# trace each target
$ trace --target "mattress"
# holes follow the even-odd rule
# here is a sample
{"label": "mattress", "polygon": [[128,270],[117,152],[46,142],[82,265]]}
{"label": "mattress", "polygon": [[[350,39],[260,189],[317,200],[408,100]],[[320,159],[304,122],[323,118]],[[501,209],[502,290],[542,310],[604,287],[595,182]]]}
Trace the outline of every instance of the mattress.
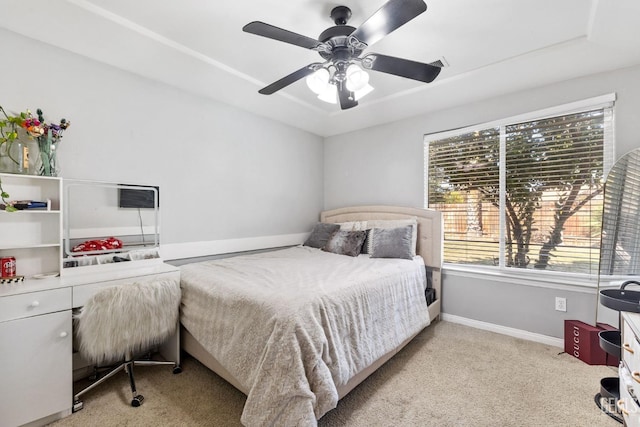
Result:
{"label": "mattress", "polygon": [[395,349],[430,323],[425,297],[425,273],[423,260],[373,259],[366,255],[351,257],[329,253],[313,248],[299,246],[282,250],[190,264],[181,267],[182,302],[181,321],[184,328],[237,380],[239,388],[248,395],[241,420],[247,426],[270,425],[317,425],[317,419],[337,405],[339,388],[382,356]]}

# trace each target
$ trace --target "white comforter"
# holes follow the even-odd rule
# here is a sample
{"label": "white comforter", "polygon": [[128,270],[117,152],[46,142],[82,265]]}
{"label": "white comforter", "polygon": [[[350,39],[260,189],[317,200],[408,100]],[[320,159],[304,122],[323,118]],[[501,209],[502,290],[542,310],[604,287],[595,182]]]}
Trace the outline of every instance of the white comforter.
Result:
{"label": "white comforter", "polygon": [[185,265],[181,267],[182,298],[181,321],[184,327],[249,391],[241,420],[246,426],[314,426],[322,415],[336,406],[338,399],[336,387],[343,385],[353,376],[430,323],[425,298],[425,277],[423,260],[371,259],[366,254],[356,258],[328,253],[312,248],[300,246],[283,250]]}

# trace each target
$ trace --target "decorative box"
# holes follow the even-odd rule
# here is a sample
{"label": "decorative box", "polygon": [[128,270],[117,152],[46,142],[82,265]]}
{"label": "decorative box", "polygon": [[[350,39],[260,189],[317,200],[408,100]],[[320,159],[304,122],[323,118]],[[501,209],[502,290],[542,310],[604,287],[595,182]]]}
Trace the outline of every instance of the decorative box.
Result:
{"label": "decorative box", "polygon": [[564,351],[590,365],[601,365],[618,366],[618,358],[605,352],[601,347],[599,341],[600,341],[598,333],[604,330],[617,330],[608,324],[598,323],[596,327],[577,320],[565,320],[564,329]]}

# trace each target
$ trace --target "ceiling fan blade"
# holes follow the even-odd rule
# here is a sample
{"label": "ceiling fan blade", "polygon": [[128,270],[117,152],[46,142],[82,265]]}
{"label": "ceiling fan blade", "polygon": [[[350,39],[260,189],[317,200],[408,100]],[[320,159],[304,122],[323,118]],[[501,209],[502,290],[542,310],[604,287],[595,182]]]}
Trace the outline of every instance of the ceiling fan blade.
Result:
{"label": "ceiling fan blade", "polygon": [[434,65],[422,63],[410,60],[374,53],[366,55],[362,59],[362,63],[364,68],[395,75],[403,77],[428,83],[432,82],[440,74],[441,68]]}
{"label": "ceiling fan blade", "polygon": [[305,48],[310,49],[314,49],[324,44],[323,43],[315,39],[273,26],[259,21],[253,21],[243,27],[243,31],[268,38],[273,39]]}
{"label": "ceiling fan blade", "polygon": [[355,99],[354,93],[348,90],[345,85],[344,81],[338,84],[338,96],[340,104],[342,110],[352,108],[358,105],[358,103]]}
{"label": "ceiling fan blade", "polygon": [[268,95],[272,94],[281,89],[301,79],[314,72],[316,68],[314,67],[317,65],[322,65],[319,63],[313,63],[302,68],[290,74],[267,86],[259,90],[260,94]]}
{"label": "ceiling fan blade", "polygon": [[350,35],[369,46],[375,43],[407,22],[426,11],[427,7],[423,0],[389,0]]}

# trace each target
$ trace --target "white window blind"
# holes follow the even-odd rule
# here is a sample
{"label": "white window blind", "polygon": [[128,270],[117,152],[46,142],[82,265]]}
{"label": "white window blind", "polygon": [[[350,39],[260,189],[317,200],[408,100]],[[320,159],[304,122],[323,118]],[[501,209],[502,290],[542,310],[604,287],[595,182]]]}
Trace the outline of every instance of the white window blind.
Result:
{"label": "white window blind", "polygon": [[554,116],[541,115],[540,119],[492,124],[445,134],[443,139],[434,134],[425,139],[426,205],[443,213],[445,232],[445,262],[494,266],[502,268],[520,268],[597,274],[601,225],[603,176],[612,150],[612,104]]}

